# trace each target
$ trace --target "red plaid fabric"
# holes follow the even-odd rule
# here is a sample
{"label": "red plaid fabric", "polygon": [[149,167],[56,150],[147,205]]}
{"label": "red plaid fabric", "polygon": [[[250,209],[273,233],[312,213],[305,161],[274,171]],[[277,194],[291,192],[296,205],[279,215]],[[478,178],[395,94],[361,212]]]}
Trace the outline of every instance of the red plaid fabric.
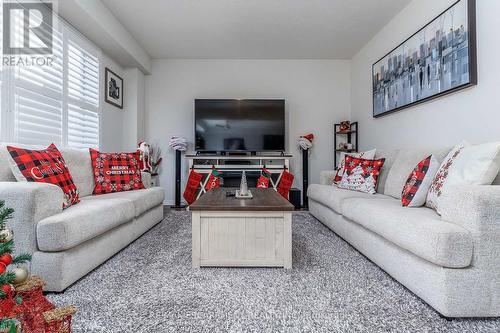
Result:
{"label": "red plaid fabric", "polygon": [[141,176],[141,172],[139,168],[139,152],[129,153],[102,153],[89,147],[94,175],[95,183],[94,194],[103,194],[124,191],[144,189],[144,187]]}
{"label": "red plaid fabric", "polygon": [[358,158],[346,155],[345,160],[345,171],[338,186],[340,188],[363,192],[372,194],[376,193],[378,182],[378,177],[386,159],[371,160]]}
{"label": "red plaid fabric", "polygon": [[418,164],[412,172],[407,180],[402,192],[402,203],[405,207],[410,205],[415,195],[418,191],[429,169],[430,163],[432,156],[429,156]]}
{"label": "red plaid fabric", "polygon": [[53,184],[58,186],[62,189],[64,196],[63,209],[80,202],[80,200],[77,188],[73,181],[71,174],[61,154],[55,145],[52,144],[44,150],[31,150],[7,146],[7,150],[19,169],[23,177],[29,182],[40,182]]}
{"label": "red plaid fabric", "polygon": [[191,170],[188,178],[185,190],[183,194],[184,199],[185,199],[189,206],[190,205],[196,201],[196,193],[201,181],[203,177],[203,175],[193,170]]}
{"label": "red plaid fabric", "polygon": [[294,178],[294,175],[289,172],[286,170],[284,170],[281,177],[277,190],[277,192],[283,196],[284,198],[288,200],[290,190],[292,186]]}

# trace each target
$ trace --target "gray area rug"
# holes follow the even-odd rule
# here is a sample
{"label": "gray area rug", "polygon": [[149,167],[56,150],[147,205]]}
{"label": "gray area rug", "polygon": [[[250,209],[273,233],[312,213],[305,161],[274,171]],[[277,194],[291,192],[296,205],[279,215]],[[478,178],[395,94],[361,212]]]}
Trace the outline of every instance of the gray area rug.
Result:
{"label": "gray area rug", "polygon": [[61,305],[74,304],[79,308],[74,320],[74,332],[200,332],[204,331],[305,332],[500,332],[500,319],[446,321],[427,305],[341,239],[306,212],[296,213],[293,217],[293,270],[269,268],[191,268],[191,236],[190,213],[175,211],[166,214],[165,220],[87,276],[60,294],[49,294],[50,299]]}

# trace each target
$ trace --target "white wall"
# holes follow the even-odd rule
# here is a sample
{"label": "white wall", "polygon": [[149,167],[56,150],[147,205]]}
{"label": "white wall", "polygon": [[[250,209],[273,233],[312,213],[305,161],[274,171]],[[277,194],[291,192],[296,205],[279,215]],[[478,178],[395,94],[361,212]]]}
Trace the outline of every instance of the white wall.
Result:
{"label": "white wall", "polygon": [[[159,144],[163,151],[164,161],[160,178],[160,185],[166,189],[166,204],[172,204],[174,199],[174,154],[168,146],[169,137],[176,135],[187,137],[192,144],[194,137],[194,98],[286,98],[288,151],[296,156],[293,160],[291,168],[296,177],[294,186],[301,187],[301,162],[300,153],[296,146],[296,139],[301,135],[312,132],[317,136],[310,160],[310,181],[319,182],[319,171],[326,169],[331,169],[333,164],[333,123],[348,118],[350,109],[350,70],[349,61],[339,60],[164,60],[153,60],[152,75],[146,77],[146,127],[148,140],[154,144]],[[188,172],[184,167],[183,180]]]}
{"label": "white wall", "polygon": [[387,148],[414,147],[436,147],[451,146],[463,139],[476,143],[500,140],[500,68],[498,64],[500,51],[498,24],[500,9],[500,0],[477,0],[477,9],[478,77],[479,81],[478,86],[462,91],[377,119],[372,118],[371,65],[426,24],[457,0],[414,0],[376,35],[352,60],[351,66],[352,70],[352,121],[360,121],[360,143],[362,150],[374,147]]}
{"label": "white wall", "polygon": [[124,111],[110,104],[105,102],[104,89],[104,83],[105,68],[108,67],[115,73],[123,78],[123,68],[108,56],[102,52],[101,61],[101,75],[100,82],[101,86],[100,129],[101,136],[100,137],[100,150],[109,152],[122,151],[123,147],[122,137],[123,139],[123,119]]}
{"label": "white wall", "polygon": [[124,85],[123,90],[124,95],[123,122],[123,150],[130,151],[134,151],[137,147],[138,142],[143,141],[145,136],[145,78],[143,73],[137,68],[126,68],[123,72]]}

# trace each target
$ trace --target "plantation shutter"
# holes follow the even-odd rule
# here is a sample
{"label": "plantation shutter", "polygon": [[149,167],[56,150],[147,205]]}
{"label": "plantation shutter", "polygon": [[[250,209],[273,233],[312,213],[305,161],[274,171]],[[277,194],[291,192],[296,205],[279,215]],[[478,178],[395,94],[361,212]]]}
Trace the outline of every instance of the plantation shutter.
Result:
{"label": "plantation shutter", "polygon": [[[31,145],[50,144],[63,145],[64,132],[63,127],[63,101],[64,97],[63,90],[63,33],[55,26],[53,32],[53,59],[52,66],[25,65],[21,64],[12,68],[13,72],[12,83],[11,108],[14,126],[13,138],[15,142]],[[22,16],[14,15],[15,37],[22,39]]]}
{"label": "plantation shutter", "polygon": [[[2,140],[30,145],[47,145],[53,142],[57,145],[78,148],[99,148],[99,64],[100,50],[78,33],[68,24],[60,18],[54,22],[53,33],[53,51],[51,65],[21,65],[9,67],[4,75],[0,75],[2,87],[2,119]],[[11,20],[15,39],[22,40],[23,16],[21,11]],[[22,58],[46,58],[46,56],[34,55],[21,55]],[[51,31],[47,26],[47,34]]]}
{"label": "plantation shutter", "polygon": [[68,84],[67,104],[68,124],[68,146],[79,148],[88,148],[86,147],[98,148],[99,143],[99,64],[98,51],[89,46],[80,38],[75,34],[69,33],[68,38],[67,60]]}

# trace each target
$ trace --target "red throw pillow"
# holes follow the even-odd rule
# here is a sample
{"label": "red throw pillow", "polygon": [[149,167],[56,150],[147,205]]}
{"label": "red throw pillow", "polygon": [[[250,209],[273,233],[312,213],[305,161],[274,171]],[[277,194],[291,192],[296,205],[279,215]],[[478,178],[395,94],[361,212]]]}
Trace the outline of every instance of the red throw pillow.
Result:
{"label": "red throw pillow", "polygon": [[141,176],[141,172],[139,168],[139,152],[129,153],[102,153],[89,147],[94,174],[95,186],[93,194],[103,194],[124,191],[144,189],[144,187]]}
{"label": "red throw pillow", "polygon": [[351,156],[345,156],[345,171],[338,186],[340,188],[363,192],[371,194],[375,194],[377,188],[379,175],[385,161],[384,158],[376,160],[370,160],[359,158],[355,158]]}
{"label": "red throw pillow", "polygon": [[13,170],[17,180],[21,180],[31,182],[40,182],[53,184],[58,186],[62,189],[64,196],[63,209],[80,202],[78,191],[76,186],[73,181],[71,174],[61,154],[55,145],[53,144],[43,150],[31,150],[7,146],[7,150],[15,163],[20,173],[16,172],[18,170]]}
{"label": "red throw pillow", "polygon": [[433,179],[439,168],[439,162],[431,155],[423,160],[417,165],[409,176],[402,191],[402,205],[405,207],[416,207],[423,206],[426,201],[427,195]]}

